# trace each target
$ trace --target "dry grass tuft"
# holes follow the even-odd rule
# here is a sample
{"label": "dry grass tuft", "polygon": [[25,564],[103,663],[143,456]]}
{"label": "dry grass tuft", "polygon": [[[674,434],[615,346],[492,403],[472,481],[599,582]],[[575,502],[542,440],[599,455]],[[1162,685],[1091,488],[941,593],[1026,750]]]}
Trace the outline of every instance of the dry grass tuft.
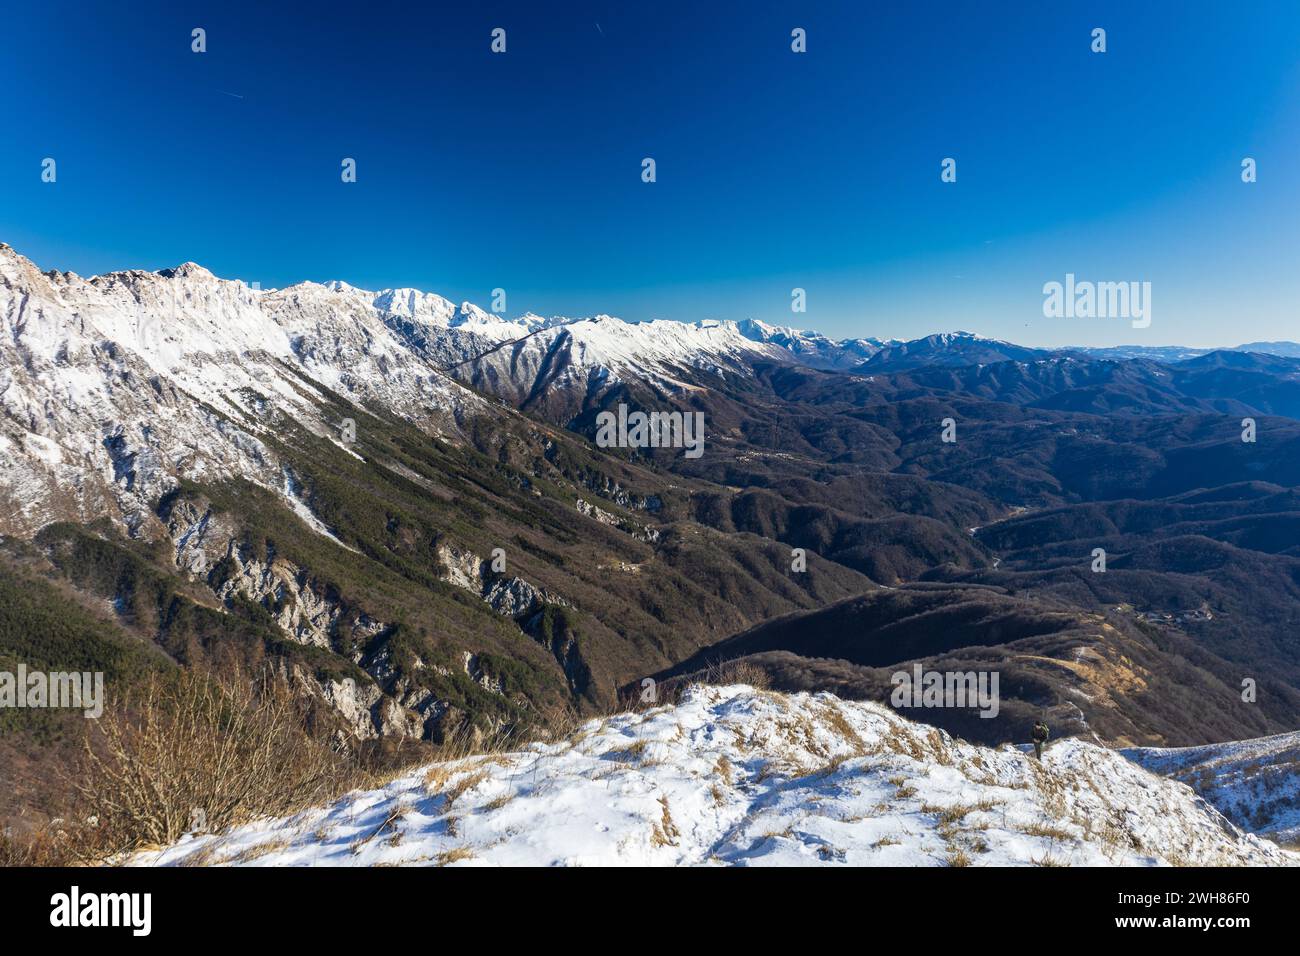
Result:
{"label": "dry grass tuft", "polygon": [[725,785],[729,787],[733,786],[733,767],[726,755],[720,755],[715,765],[714,770],[722,780]]}
{"label": "dry grass tuft", "polygon": [[1029,836],[1069,842],[1073,841],[1074,837],[1069,831],[1057,826],[1038,822],[1034,822],[1023,826],[1019,828],[1020,832]]}
{"label": "dry grass tuft", "polygon": [[655,846],[677,846],[676,841],[680,833],[671,815],[667,797],[662,796],[657,799],[662,808],[661,821],[652,825],[651,843]]}
{"label": "dry grass tuft", "polygon": [[772,683],[767,672],[755,664],[741,660],[716,663],[711,663],[698,678],[698,682],[708,685],[721,686],[744,684],[759,690],[769,690]]}
{"label": "dry grass tuft", "polygon": [[1036,866],[1045,867],[1069,867],[1068,862],[1061,858],[1052,856],[1049,852],[1038,858],[1031,858],[1031,863]]}
{"label": "dry grass tuft", "polygon": [[485,768],[465,773],[441,792],[445,799],[444,809],[450,809],[460,797],[488,779],[489,773]]}
{"label": "dry grass tuft", "polygon": [[459,861],[474,858],[474,854],[470,849],[463,847],[458,847],[450,850],[439,853],[435,859],[436,865],[440,867],[446,866]]}
{"label": "dry grass tuft", "polygon": [[237,863],[247,863],[271,854],[288,848],[290,844],[285,838],[275,838],[245,848],[237,854],[224,862]]}

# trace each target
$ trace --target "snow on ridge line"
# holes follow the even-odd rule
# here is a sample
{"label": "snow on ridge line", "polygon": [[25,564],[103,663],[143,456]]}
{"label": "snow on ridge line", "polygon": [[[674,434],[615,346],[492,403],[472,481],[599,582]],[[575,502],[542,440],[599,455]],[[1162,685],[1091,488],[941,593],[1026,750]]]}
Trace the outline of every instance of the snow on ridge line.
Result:
{"label": "snow on ridge line", "polygon": [[1184,785],[1154,776],[1115,752],[1071,738],[1049,746],[1042,765],[1013,748],[991,749],[966,743],[872,703],[842,701],[828,694],[775,694],[738,686],[692,688],[677,705],[591,720],[564,741],[426,766],[375,790],[354,792],[328,806],[245,826],[222,835],[190,837],[165,850],[136,853],[129,862],[138,865],[215,864],[293,865],[1009,865],[1291,864],[1298,858],[1235,828]]}
{"label": "snow on ridge line", "polygon": [[1288,844],[1300,841],[1300,730],[1258,738],[1181,748],[1132,748],[1122,751],[1124,756],[1154,773],[1186,782],[1232,821],[1248,826],[1254,832]]}
{"label": "snow on ridge line", "polygon": [[[305,280],[277,289],[252,287],[237,279],[222,279],[199,263],[188,261],[177,266],[154,271],[135,269],[116,270],[82,278],[75,274],[53,270],[44,274],[53,274],[91,284],[137,283],[145,277],[241,285],[252,300],[265,295],[281,296],[297,292],[326,291],[358,298],[379,313],[429,321],[434,325],[450,328],[463,326],[495,336],[505,332],[516,332],[519,337],[545,329],[578,323],[611,321],[629,327],[660,321],[670,321],[688,328],[729,327],[753,343],[767,344],[775,334],[791,342],[818,342],[834,348],[863,342],[875,346],[901,343],[896,339],[851,338],[835,340],[818,331],[771,325],[751,318],[739,320],[700,319],[692,322],[673,320],[631,320],[600,313],[589,316],[540,316],[528,310],[512,319],[494,312],[488,312],[468,300],[457,304],[434,292],[407,287],[366,290],[342,280],[319,282]],[[0,242],[0,261],[8,260],[37,269],[10,245]]]}
{"label": "snow on ridge line", "polygon": [[1267,755],[1286,748],[1300,748],[1300,731],[1291,731],[1266,736],[1228,742],[1180,747],[1141,747],[1129,748],[1121,752],[1133,759],[1139,760],[1149,767],[1159,762],[1172,766],[1211,759],[1221,761],[1247,756]]}

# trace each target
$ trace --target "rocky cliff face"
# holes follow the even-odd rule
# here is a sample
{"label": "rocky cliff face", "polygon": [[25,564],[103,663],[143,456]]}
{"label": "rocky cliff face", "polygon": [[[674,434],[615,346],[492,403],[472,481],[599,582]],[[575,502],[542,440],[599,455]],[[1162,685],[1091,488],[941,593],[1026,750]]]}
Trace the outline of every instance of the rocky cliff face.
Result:
{"label": "rocky cliff face", "polygon": [[[216,514],[207,502],[179,499],[163,510],[162,518],[175,548],[175,567],[206,584],[224,606],[239,597],[263,607],[285,634],[298,643],[335,652],[363,648],[388,629],[385,624],[327,597],[312,579],[308,571],[277,555],[260,557],[251,553],[230,516]],[[394,676],[384,671],[384,658],[376,657],[367,661],[362,650],[352,650],[353,662],[370,664],[366,669],[374,680],[360,682],[352,677],[323,681],[296,664],[285,672],[294,684],[335,712],[354,736],[366,740],[385,734],[425,737],[424,721],[406,712],[410,703],[386,694],[380,683]],[[417,701],[427,708],[431,701]]]}
{"label": "rocky cliff face", "polygon": [[237,595],[264,607],[288,636],[299,643],[332,651],[361,646],[386,629],[386,625],[327,598],[313,582],[308,571],[275,554],[263,559],[251,554],[230,517],[215,515],[210,506],[182,499],[166,510],[164,518],[169,536],[176,546],[175,561],[177,568],[206,582],[224,605]]}
{"label": "rocky cliff face", "polygon": [[[498,613],[514,620],[524,632],[548,650],[563,670],[572,692],[582,693],[591,677],[575,637],[566,631],[557,634],[554,628],[547,625],[547,608],[569,608],[573,605],[563,597],[516,576],[495,575],[490,569],[490,564],[471,552],[441,544],[438,551],[440,561],[447,570],[447,581],[478,595]],[[471,668],[467,658],[466,672],[481,685],[490,689]]]}
{"label": "rocky cliff face", "polygon": [[[354,736],[363,739],[392,735],[429,739],[441,736],[449,719],[456,717],[451,703],[415,686],[393,664],[389,648],[383,639],[390,627],[364,611],[330,597],[308,570],[274,553],[257,554],[248,546],[232,516],[216,513],[208,501],[176,497],[162,510],[162,519],[174,548],[174,564],[181,572],[204,583],[225,607],[240,598],[263,607],[287,636],[298,643],[345,655],[371,679],[321,680],[297,665],[285,673],[308,695],[331,708]],[[541,640],[539,624],[544,606],[570,606],[563,598],[520,578],[494,575],[488,563],[471,551],[442,543],[437,551],[447,582],[471,592],[554,652],[567,674],[574,670],[578,653],[574,640]],[[500,679],[484,672],[474,653],[464,652],[463,672],[488,692],[503,694]]]}
{"label": "rocky cliff face", "polygon": [[491,571],[491,564],[472,552],[441,543],[437,550],[438,557],[446,571],[446,579],[449,583],[482,597],[496,612],[517,621],[529,615],[545,604],[571,606],[569,602],[560,596],[534,585],[519,577],[499,575]]}

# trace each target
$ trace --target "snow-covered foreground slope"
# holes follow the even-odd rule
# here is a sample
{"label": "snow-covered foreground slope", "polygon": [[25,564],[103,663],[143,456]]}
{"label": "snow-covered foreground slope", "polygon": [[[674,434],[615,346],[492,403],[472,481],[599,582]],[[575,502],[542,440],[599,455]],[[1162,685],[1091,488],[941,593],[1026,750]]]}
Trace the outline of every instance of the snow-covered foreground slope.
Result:
{"label": "snow-covered foreground slope", "polygon": [[330,806],[135,855],[135,864],[384,865],[680,865],[684,864],[1037,865],[1287,864],[1295,857],[1236,829],[1185,785],[1152,775],[1114,751],[1071,739],[1050,746],[1042,765],[1012,747],[999,750],[967,744],[871,703],[845,702],[827,694],[786,696],[739,686],[692,688],[678,705],[591,721],[561,742],[423,767],[375,791],[353,793]]}
{"label": "snow-covered foreground slope", "polygon": [[1152,771],[1187,783],[1231,819],[1254,832],[1265,834],[1284,843],[1300,842],[1300,731],[1247,740],[1185,748],[1135,748],[1123,751],[1125,756]]}

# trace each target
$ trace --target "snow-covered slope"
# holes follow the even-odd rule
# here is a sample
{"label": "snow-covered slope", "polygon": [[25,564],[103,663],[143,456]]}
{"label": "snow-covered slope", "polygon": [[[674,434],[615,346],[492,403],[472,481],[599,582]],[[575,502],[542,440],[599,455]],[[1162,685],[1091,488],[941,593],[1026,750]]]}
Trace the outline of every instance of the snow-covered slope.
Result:
{"label": "snow-covered slope", "polygon": [[[458,307],[440,296],[411,289],[387,290],[377,293],[370,293],[346,287],[369,304],[408,347],[443,368],[460,364],[486,352],[503,342],[517,340],[539,330],[571,321],[563,317],[545,318],[529,313],[511,321],[489,313],[466,301]],[[345,288],[343,283],[331,283],[334,288]]]}
{"label": "snow-covered slope", "polygon": [[793,362],[792,353],[778,345],[751,340],[734,322],[703,321],[691,324],[668,320],[632,323],[604,315],[552,327],[499,347],[455,369],[457,377],[519,405],[552,391],[583,397],[622,381],[635,380],[673,391],[688,390],[696,385],[682,379],[697,371],[719,376],[748,375],[755,360]]}
{"label": "snow-covered slope", "polygon": [[277,490],[285,485],[285,475],[266,441],[281,414],[321,434],[337,435],[340,423],[322,413],[322,384],[360,405],[391,410],[438,434],[453,429],[460,417],[487,405],[406,344],[366,293],[311,284],[264,292],[218,277],[192,263],[158,273],[131,271],[84,279],[72,273],[42,273],[8,246],[0,245],[0,510],[0,533],[28,533],[55,519],[90,520],[108,515],[134,530],[150,520],[151,505],[182,476],[201,480],[240,475]]}
{"label": "snow-covered slope", "polygon": [[238,474],[275,489],[285,485],[283,470],[265,440],[278,414],[321,434],[336,435],[340,424],[321,412],[322,385],[361,406],[393,412],[434,433],[454,435],[459,422],[489,407],[447,372],[517,402],[549,389],[601,387],[627,376],[670,389],[691,388],[677,377],[694,369],[722,375],[748,375],[755,360],[797,361],[800,354],[826,356],[836,346],[816,334],[715,322],[626,322],[607,316],[575,320],[525,315],[511,321],[413,288],[368,292],[341,282],[300,284],[279,290],[261,290],[217,277],[193,262],[163,272],[125,271],[86,279],[71,273],[42,272],[7,245],[0,248],[0,533],[28,533],[59,518],[84,521],[108,514],[134,531],[150,521],[150,505],[181,476],[209,480]]}
{"label": "snow-covered slope", "polygon": [[[0,247],[0,448],[4,452],[0,469],[0,532],[27,531],[59,518],[86,520],[112,514],[134,525],[179,470],[196,476],[241,473],[270,483],[277,468],[254,428],[235,425],[231,420],[252,393],[271,395],[290,403],[310,401],[274,370],[291,352],[287,335],[262,321],[252,293],[233,283],[221,286],[199,268],[185,265],[169,276],[133,272],[88,281],[71,274],[42,274],[7,247]],[[227,355],[245,353],[245,362],[224,361]],[[163,324],[163,315],[175,315],[177,320]]]}
{"label": "snow-covered slope", "polygon": [[967,331],[937,333],[912,341],[887,343],[859,367],[860,371],[868,373],[887,373],[928,366],[961,367],[1010,361],[1026,362],[1049,357],[1050,352],[989,338]]}
{"label": "snow-covered slope", "polygon": [[1296,857],[1234,827],[1183,784],[1157,777],[1111,750],[1071,739],[1050,746],[1041,765],[1015,748],[992,749],[956,741],[938,730],[909,722],[879,704],[844,702],[828,694],[783,696],[738,686],[693,688],[678,705],[590,721],[564,741],[420,768],[375,791],[353,793],[332,805],[135,855],[135,864],[379,865],[500,864],[554,865],[647,864],[1054,865],[1287,864]]}
{"label": "snow-covered slope", "polygon": [[1238,825],[1286,844],[1300,843],[1300,731],[1260,738],[1188,748],[1135,748],[1123,751],[1125,756],[1151,771],[1187,783]]}
{"label": "snow-covered slope", "polygon": [[800,363],[814,368],[835,369],[847,369],[862,364],[883,348],[898,344],[897,340],[884,341],[872,338],[833,340],[821,333],[782,326],[773,326],[751,318],[737,323],[740,333],[754,341],[778,345],[789,351]]}

